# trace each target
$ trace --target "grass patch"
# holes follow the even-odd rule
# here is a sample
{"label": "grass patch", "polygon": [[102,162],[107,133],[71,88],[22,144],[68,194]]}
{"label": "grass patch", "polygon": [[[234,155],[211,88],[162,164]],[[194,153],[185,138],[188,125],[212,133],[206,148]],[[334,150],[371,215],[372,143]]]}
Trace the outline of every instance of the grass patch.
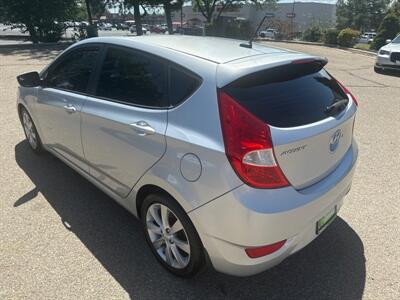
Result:
{"label": "grass patch", "polygon": [[370,49],[370,44],[357,44],[353,47],[356,49],[364,50],[368,51],[372,49]]}

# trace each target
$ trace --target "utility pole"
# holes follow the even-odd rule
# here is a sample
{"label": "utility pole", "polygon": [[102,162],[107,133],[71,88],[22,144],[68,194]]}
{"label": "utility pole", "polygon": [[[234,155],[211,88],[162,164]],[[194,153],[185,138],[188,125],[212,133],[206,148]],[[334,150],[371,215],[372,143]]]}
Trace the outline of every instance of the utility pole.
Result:
{"label": "utility pole", "polygon": [[291,23],[291,39],[293,39],[294,31],[293,33],[294,29],[294,18],[295,4],[295,0],[293,0],[292,12]]}
{"label": "utility pole", "polygon": [[183,34],[183,0],[181,4],[180,19],[180,33]]}

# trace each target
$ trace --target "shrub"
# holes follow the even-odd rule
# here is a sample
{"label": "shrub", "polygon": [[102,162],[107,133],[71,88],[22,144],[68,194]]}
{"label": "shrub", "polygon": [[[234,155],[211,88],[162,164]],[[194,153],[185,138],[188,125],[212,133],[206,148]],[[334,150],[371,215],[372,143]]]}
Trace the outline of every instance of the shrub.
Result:
{"label": "shrub", "polygon": [[340,30],[336,29],[328,29],[324,32],[323,37],[323,41],[325,44],[329,44],[333,45],[337,44],[337,38],[340,32]]}
{"label": "shrub", "polygon": [[312,27],[307,28],[303,34],[303,40],[311,42],[317,42],[321,40],[322,35],[322,31],[320,27],[315,25],[311,26]]}
{"label": "shrub", "polygon": [[400,18],[395,15],[396,14],[390,13],[384,18],[378,30],[377,35],[374,40],[371,46],[371,48],[378,50],[379,49],[386,44],[386,40],[389,39],[394,39],[399,31],[400,31]]}
{"label": "shrub", "polygon": [[65,31],[65,26],[61,23],[57,23],[57,22],[45,20],[41,22],[40,21],[38,25],[33,27],[33,29],[29,30],[31,36],[31,40],[35,42],[56,42],[60,40],[62,36]]}
{"label": "shrub", "polygon": [[356,43],[358,39],[360,36],[360,32],[349,28],[348,28],[341,30],[337,38],[337,42],[340,46],[347,47],[353,47]]}

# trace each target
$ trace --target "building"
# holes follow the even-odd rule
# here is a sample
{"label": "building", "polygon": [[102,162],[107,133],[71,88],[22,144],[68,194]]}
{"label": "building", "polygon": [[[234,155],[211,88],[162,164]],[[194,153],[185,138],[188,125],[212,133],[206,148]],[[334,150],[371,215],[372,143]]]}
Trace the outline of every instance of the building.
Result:
{"label": "building", "polygon": [[[266,13],[272,14],[263,27],[274,27],[277,29],[282,29],[285,27],[291,26],[291,21],[290,17],[292,13],[293,7],[293,3],[278,3],[275,9],[270,9],[266,8],[262,9],[257,9],[255,5],[251,4],[247,4],[240,8],[230,9],[222,13],[222,16],[230,18],[243,18],[249,21],[255,29]],[[335,27],[336,23],[336,5],[332,4],[311,2],[296,2],[294,7],[293,32],[302,32],[307,28],[314,24],[318,25],[325,28],[331,27]],[[206,20],[200,12],[193,10],[192,6],[184,6],[182,13],[183,21],[189,23],[194,20],[198,20],[198,23],[204,23]],[[172,16],[174,21],[179,22],[181,18],[181,11],[175,11]]]}

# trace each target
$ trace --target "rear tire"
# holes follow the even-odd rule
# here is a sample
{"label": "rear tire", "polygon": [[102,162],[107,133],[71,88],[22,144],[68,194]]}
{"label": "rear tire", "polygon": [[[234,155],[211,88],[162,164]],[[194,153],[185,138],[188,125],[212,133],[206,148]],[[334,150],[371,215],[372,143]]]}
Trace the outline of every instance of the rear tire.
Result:
{"label": "rear tire", "polygon": [[177,276],[187,278],[191,278],[200,272],[205,267],[205,257],[201,241],[194,226],[186,213],[177,203],[173,198],[165,194],[158,193],[156,194],[151,194],[145,198],[141,208],[141,219],[143,226],[146,240],[153,253],[157,259],[168,271]]}
{"label": "rear tire", "polygon": [[23,127],[25,135],[30,147],[35,153],[39,154],[43,152],[43,146],[35,125],[30,115],[26,109],[25,108],[21,108],[20,113],[20,117],[21,123]]}

